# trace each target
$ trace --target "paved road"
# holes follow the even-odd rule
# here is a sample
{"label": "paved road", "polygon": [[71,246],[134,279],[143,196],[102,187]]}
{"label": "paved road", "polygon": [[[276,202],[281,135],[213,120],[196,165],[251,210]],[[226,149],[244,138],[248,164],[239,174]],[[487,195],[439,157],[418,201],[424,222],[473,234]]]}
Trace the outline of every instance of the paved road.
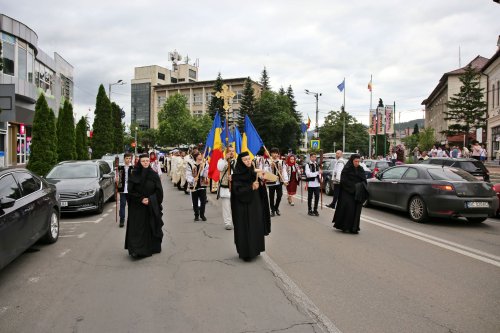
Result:
{"label": "paved road", "polygon": [[193,222],[189,197],[176,190],[165,180],[165,233],[163,253],[141,260],[132,260],[123,249],[124,231],[115,224],[114,203],[107,203],[104,215],[88,215],[62,216],[60,241],[50,246],[37,245],[0,272],[0,332],[310,332],[499,332],[500,323],[500,220],[490,219],[479,225],[472,225],[460,220],[439,220],[424,224],[412,223],[405,215],[386,210],[364,209],[360,235],[344,234],[331,229],[332,210],[322,209],[320,218],[307,216],[305,203],[298,202],[294,208],[282,203],[282,216],[273,218],[272,232],[266,241],[267,252],[249,264],[237,259],[231,232],[223,229],[219,204],[211,195],[206,222]]}

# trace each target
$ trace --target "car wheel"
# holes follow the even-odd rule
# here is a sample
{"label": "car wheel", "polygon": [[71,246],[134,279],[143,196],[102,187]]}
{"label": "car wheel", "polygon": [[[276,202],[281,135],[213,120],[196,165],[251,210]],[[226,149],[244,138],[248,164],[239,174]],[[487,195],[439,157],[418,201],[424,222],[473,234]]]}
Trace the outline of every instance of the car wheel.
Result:
{"label": "car wheel", "polygon": [[59,236],[59,215],[57,210],[53,208],[49,218],[48,223],[49,228],[43,239],[44,242],[49,243],[51,244],[56,242]]}
{"label": "car wheel", "polygon": [[410,199],[410,201],[408,205],[408,212],[411,219],[416,222],[421,223],[425,222],[428,219],[428,215],[426,205],[423,199],[419,196],[415,196]]}
{"label": "car wheel", "polygon": [[470,217],[472,218],[467,218],[467,220],[471,223],[480,223],[484,222],[487,218],[483,217],[479,218],[474,218]]}
{"label": "car wheel", "polygon": [[333,195],[333,191],[331,186],[330,181],[326,181],[325,188],[325,193],[328,195]]}
{"label": "car wheel", "polygon": [[104,196],[102,192],[99,192],[99,196],[98,201],[96,212],[97,214],[101,214],[103,212],[104,208]]}

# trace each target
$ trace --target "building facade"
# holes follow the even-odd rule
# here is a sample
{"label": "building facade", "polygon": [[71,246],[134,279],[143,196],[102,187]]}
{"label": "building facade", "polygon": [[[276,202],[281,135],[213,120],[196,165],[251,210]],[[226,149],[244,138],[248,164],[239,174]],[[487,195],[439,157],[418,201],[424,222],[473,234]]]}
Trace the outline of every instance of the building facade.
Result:
{"label": "building facade", "polygon": [[487,140],[488,158],[500,160],[500,35],[497,44],[497,51],[486,64],[483,69],[483,73],[487,76],[487,90],[488,94],[487,103],[488,116],[487,127]]}
{"label": "building facade", "polygon": [[[441,132],[448,129],[452,122],[444,119],[448,110],[446,103],[456,94],[460,92],[461,84],[459,78],[465,71],[465,69],[469,64],[480,73],[480,78],[479,87],[485,88],[487,87],[487,76],[481,73],[483,67],[488,61],[488,59],[480,56],[478,56],[466,66],[444,74],[441,78],[438,84],[426,100],[421,103],[425,106],[425,128],[429,127],[435,129],[436,142],[439,142],[444,145],[455,138],[450,138]],[[484,99],[486,100],[486,89]]]}
{"label": "building facade", "polygon": [[51,109],[57,114],[66,99],[73,103],[73,66],[56,52],[52,58],[38,47],[38,35],[25,24],[0,13],[0,39],[2,46],[3,69],[0,73],[0,106],[2,110],[0,114],[0,167],[27,163],[29,156],[29,149],[31,142],[31,135],[36,101],[40,94],[44,94]]}

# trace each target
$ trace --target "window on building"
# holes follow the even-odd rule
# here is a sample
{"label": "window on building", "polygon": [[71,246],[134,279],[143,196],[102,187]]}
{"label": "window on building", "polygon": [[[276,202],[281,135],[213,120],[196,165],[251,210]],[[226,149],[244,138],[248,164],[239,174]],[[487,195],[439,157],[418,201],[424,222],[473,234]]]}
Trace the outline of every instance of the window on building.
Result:
{"label": "window on building", "polygon": [[196,105],[201,105],[203,101],[203,98],[202,93],[193,93],[193,104]]}
{"label": "window on building", "polygon": [[163,80],[165,80],[165,74],[161,73],[157,73],[158,75],[158,79]]}
{"label": "window on building", "polygon": [[34,55],[32,49],[30,48],[28,52],[27,63],[27,73],[28,79],[27,77],[28,82],[33,83],[34,69]]}
{"label": "window on building", "polygon": [[166,101],[166,97],[164,96],[158,96],[157,99],[157,104],[159,109],[163,108],[163,104],[164,105]]}
{"label": "window on building", "polygon": [[179,80],[178,78],[178,82],[185,82],[185,79],[184,78],[180,78]]}
{"label": "window on building", "polygon": [[3,67],[3,72],[8,75],[15,76],[15,45],[16,41],[15,37],[11,36],[7,34],[3,33],[2,36],[2,45]]}
{"label": "window on building", "polygon": [[191,69],[189,69],[189,77],[193,79],[196,79],[196,71],[195,71]]}
{"label": "window on building", "polygon": [[22,80],[27,80],[27,51],[26,49],[19,46],[18,47],[18,78]]}
{"label": "window on building", "polygon": [[233,98],[232,102],[235,103],[241,103],[241,101],[243,97],[243,95],[242,91],[234,91],[235,95]]}
{"label": "window on building", "polygon": [[206,103],[210,103],[212,98],[213,98],[213,94],[209,92],[207,93],[206,94]]}

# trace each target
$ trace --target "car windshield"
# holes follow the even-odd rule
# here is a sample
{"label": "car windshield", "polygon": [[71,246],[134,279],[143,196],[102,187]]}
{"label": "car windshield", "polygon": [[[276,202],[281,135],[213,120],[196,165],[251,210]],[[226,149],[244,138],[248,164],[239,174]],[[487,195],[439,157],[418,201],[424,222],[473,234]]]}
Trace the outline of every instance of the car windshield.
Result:
{"label": "car windshield", "polygon": [[428,171],[432,178],[432,179],[437,180],[460,181],[478,181],[475,177],[464,171],[460,169],[452,168],[438,168],[434,169],[429,169]]}
{"label": "car windshield", "polygon": [[77,165],[79,164],[67,164],[65,165],[60,165],[53,168],[49,173],[46,178],[51,179],[62,179],[83,178],[97,178],[97,168],[95,165],[85,164]]}
{"label": "car windshield", "polygon": [[[455,166],[459,167],[464,170],[470,172],[481,172],[483,171],[481,167],[481,166],[476,165],[476,163],[472,161],[461,161]],[[480,163],[482,162],[477,162]]]}

